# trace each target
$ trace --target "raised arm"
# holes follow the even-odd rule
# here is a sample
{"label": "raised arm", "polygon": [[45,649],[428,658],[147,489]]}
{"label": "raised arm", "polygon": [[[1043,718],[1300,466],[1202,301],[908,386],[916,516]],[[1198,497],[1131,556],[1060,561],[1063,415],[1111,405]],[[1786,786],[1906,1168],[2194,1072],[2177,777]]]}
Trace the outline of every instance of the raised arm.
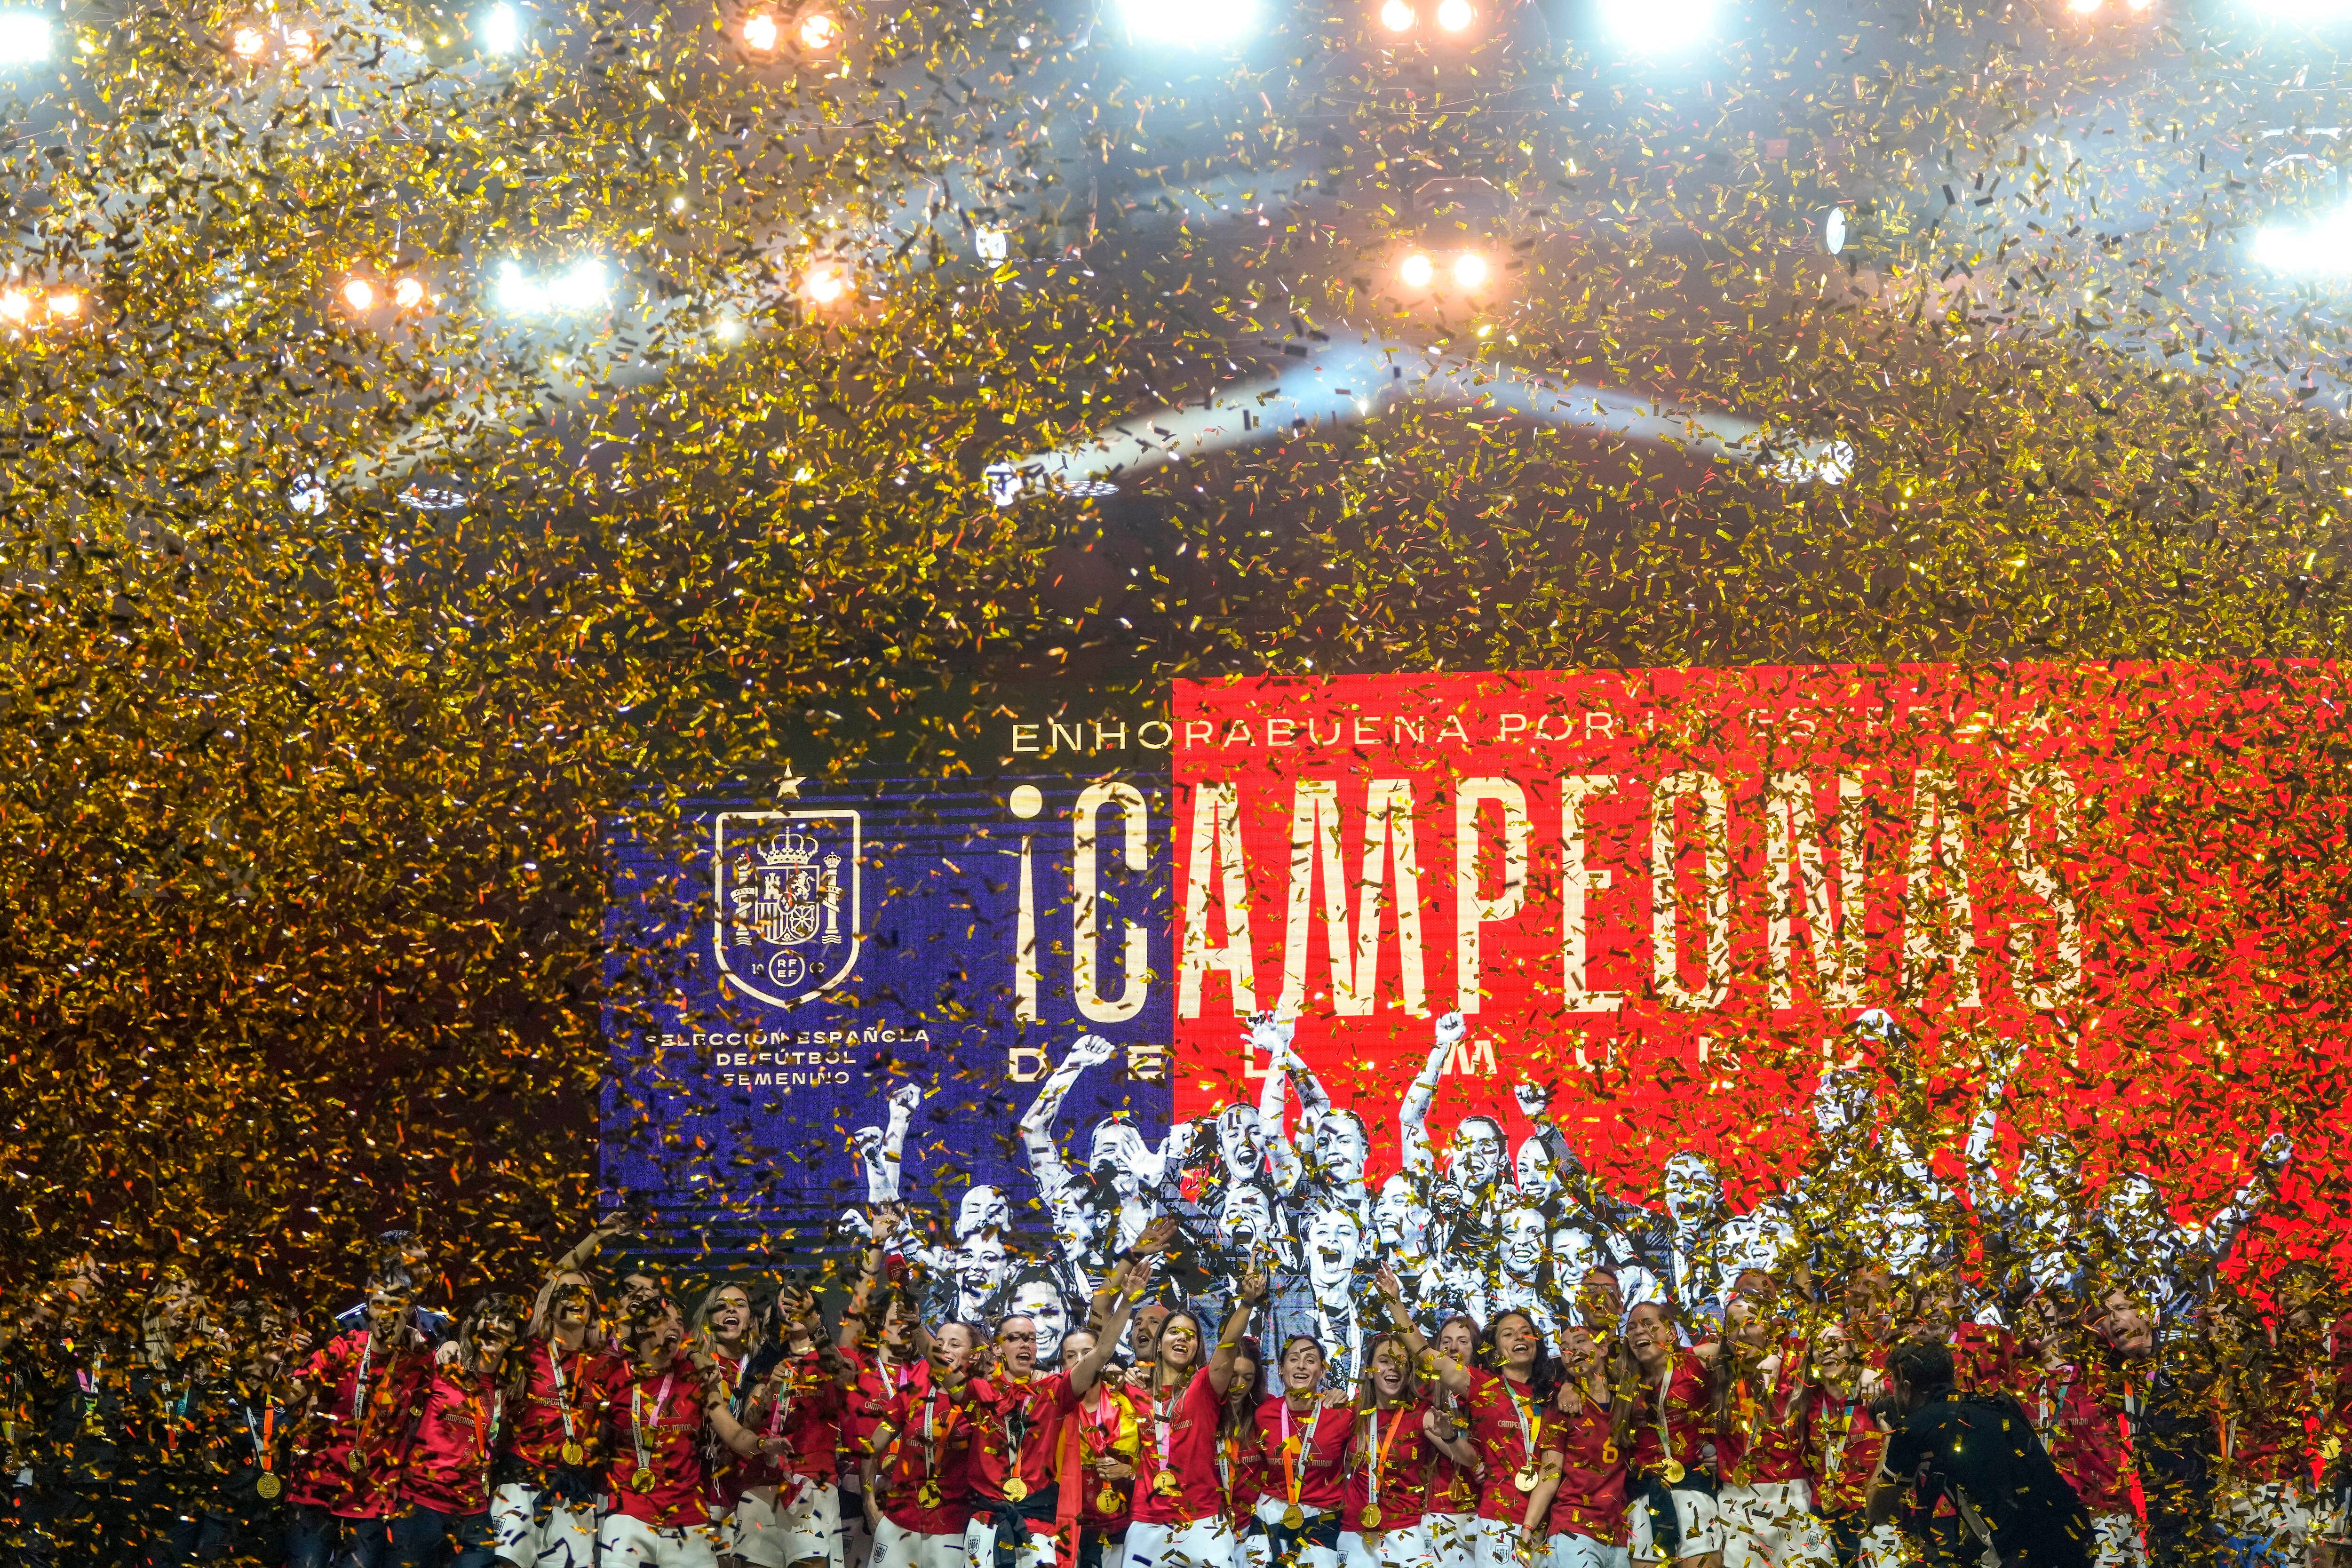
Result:
{"label": "raised arm", "polygon": [[1105,1065],[1113,1058],[1117,1047],[1099,1036],[1082,1036],[1042,1086],[1037,1097],[1018,1124],[1033,1174],[1047,1196],[1069,1185],[1073,1180],[1054,1135],[1054,1123],[1068,1093],[1087,1067]]}
{"label": "raised arm", "polygon": [[1441,1015],[1435,1022],[1433,1043],[1423,1067],[1407,1089],[1399,1112],[1402,1165],[1405,1170],[1425,1173],[1434,1171],[1434,1155],[1426,1133],[1426,1118],[1449,1057],[1467,1031],[1465,1019],[1459,1011]]}
{"label": "raised arm", "polygon": [[1221,1399],[1230,1387],[1241,1339],[1255,1309],[1264,1303],[1268,1290],[1268,1279],[1263,1271],[1254,1268],[1242,1278],[1235,1300],[1221,1328],[1215,1346],[1206,1366],[1213,1389]]}
{"label": "raised arm", "polygon": [[1392,1328],[1405,1342],[1417,1363],[1426,1357],[1433,1366],[1438,1383],[1449,1392],[1458,1395],[1468,1390],[1468,1371],[1442,1350],[1433,1348],[1419,1331],[1403,1302],[1401,1283],[1392,1268],[1383,1261],[1375,1276],[1376,1287],[1387,1309]]}
{"label": "raised arm", "polygon": [[1304,1169],[1286,1127],[1287,1069],[1296,1025],[1271,1013],[1261,1013],[1249,1018],[1249,1037],[1254,1051],[1265,1050],[1268,1059],[1257,1110],[1260,1132],[1268,1151],[1276,1191],[1286,1194],[1296,1191]]}
{"label": "raised arm", "polygon": [[1094,1345],[1069,1372],[1072,1395],[1083,1396],[1094,1387],[1125,1332],[1133,1310],[1151,1279],[1152,1264],[1147,1256],[1131,1262],[1121,1278],[1104,1325],[1097,1335]]}
{"label": "raised arm", "polygon": [[583,1269],[596,1256],[605,1241],[624,1233],[627,1228],[626,1222],[617,1216],[602,1222],[551,1264],[546,1271],[547,1278]]}

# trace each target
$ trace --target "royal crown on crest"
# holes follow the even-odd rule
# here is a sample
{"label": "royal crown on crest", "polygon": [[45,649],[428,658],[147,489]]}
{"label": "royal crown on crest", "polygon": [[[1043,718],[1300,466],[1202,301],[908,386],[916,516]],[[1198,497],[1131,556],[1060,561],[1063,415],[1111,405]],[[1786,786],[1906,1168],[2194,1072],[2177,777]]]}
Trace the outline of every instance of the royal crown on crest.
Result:
{"label": "royal crown on crest", "polygon": [[812,836],[789,828],[761,844],[758,850],[762,865],[771,868],[798,868],[812,867],[817,864],[821,852],[819,842]]}

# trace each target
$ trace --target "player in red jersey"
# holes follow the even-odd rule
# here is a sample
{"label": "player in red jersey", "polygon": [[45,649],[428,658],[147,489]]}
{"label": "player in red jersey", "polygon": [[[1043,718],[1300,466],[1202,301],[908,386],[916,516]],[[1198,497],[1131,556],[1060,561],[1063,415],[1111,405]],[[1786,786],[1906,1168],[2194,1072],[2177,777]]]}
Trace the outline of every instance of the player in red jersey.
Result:
{"label": "player in red jersey", "polygon": [[1267,1295],[1267,1277],[1255,1269],[1247,1274],[1213,1347],[1203,1347],[1200,1322],[1188,1311],[1172,1311],[1161,1324],[1150,1377],[1137,1391],[1145,1416],[1139,1479],[1127,1541],[1125,1568],[1230,1568],[1239,1549],[1231,1512],[1234,1471],[1232,1456],[1222,1451],[1227,1392],[1235,1383],[1244,1328]]}
{"label": "player in red jersey", "polygon": [[432,1352],[412,1320],[416,1286],[404,1269],[381,1270],[370,1285],[363,1326],[340,1334],[316,1352],[296,1375],[292,1397],[305,1411],[294,1457],[289,1531],[290,1557],[301,1568],[325,1568],[329,1561],[378,1563],[389,1553],[388,1515],[394,1511],[405,1418],[415,1384],[432,1364]]}
{"label": "player in red jersey", "polygon": [[1873,1413],[1871,1394],[1864,1388],[1865,1375],[1874,1371],[1859,1354],[1849,1325],[1834,1321],[1820,1329],[1813,1345],[1813,1379],[1820,1401],[1811,1454],[1814,1502],[1829,1531],[1837,1563],[1866,1568],[1893,1568],[1900,1557],[1899,1533],[1891,1523],[1873,1528],[1867,1523],[1866,1508],[1871,1480],[1878,1467],[1886,1436]]}
{"label": "player in red jersey", "polygon": [[932,1338],[927,1353],[928,1376],[909,1384],[891,1398],[860,1459],[863,1500],[872,1537],[871,1568],[963,1568],[965,1531],[971,1511],[965,1496],[970,1471],[964,1456],[973,1436],[965,1404],[965,1379],[979,1345],[977,1331],[969,1324],[948,1322]]}
{"label": "player in red jersey", "polygon": [[737,1554],[749,1568],[845,1568],[845,1535],[842,1526],[838,1470],[841,1418],[858,1368],[824,1338],[823,1321],[813,1294],[803,1286],[781,1289],[772,1309],[774,1364],[768,1379],[773,1386],[762,1430],[782,1439],[782,1448],[763,1472],[748,1477],[739,1507]]}
{"label": "player in red jersey", "polygon": [[1433,1415],[1430,1436],[1434,1454],[1423,1526],[1433,1561],[1441,1568],[1469,1568],[1473,1557],[1481,1459],[1458,1395],[1436,1382],[1436,1355],[1442,1353],[1458,1364],[1468,1365],[1475,1356],[1480,1336],[1479,1325],[1467,1315],[1457,1314],[1441,1322],[1433,1347],[1420,1352],[1415,1365],[1423,1387],[1430,1392]]}
{"label": "player in red jersey", "polygon": [[1091,1349],[1065,1371],[1038,1373],[1036,1321],[1026,1315],[1009,1315],[1000,1322],[992,1357],[983,1349],[980,1370],[964,1389],[963,1410],[973,1434],[968,1453],[973,1515],[964,1535],[966,1558],[976,1568],[1032,1568],[1054,1554],[1055,1538],[1066,1535],[1069,1553],[1076,1556],[1076,1522],[1082,1502],[1057,1441],[1081,1399],[1093,1390],[1152,1273],[1150,1256],[1162,1249],[1174,1234],[1173,1219],[1165,1215],[1148,1226],[1135,1247],[1136,1259],[1097,1297],[1108,1300],[1103,1330]]}
{"label": "player in red jersey", "polygon": [[488,1568],[498,1561],[490,1502],[492,1465],[500,1447],[509,1405],[508,1355],[523,1331],[519,1302],[496,1293],[478,1300],[459,1327],[453,1354],[440,1358],[422,1375],[414,1395],[398,1491],[400,1509],[390,1524],[394,1568]]}
{"label": "player in red jersey", "polygon": [[[1543,1342],[1533,1319],[1517,1309],[1506,1309],[1489,1324],[1485,1352],[1492,1366],[1471,1365],[1439,1349],[1432,1359],[1436,1383],[1461,1399],[1475,1436],[1482,1476],[1477,1510],[1471,1527],[1470,1557],[1476,1568],[1514,1568],[1521,1563],[1523,1539],[1531,1531],[1539,1532],[1542,1521],[1529,1501],[1542,1476],[1539,1459],[1541,1427],[1555,1391],[1556,1378],[1545,1363]],[[1399,1295],[1387,1295],[1391,1323],[1419,1354],[1428,1347],[1412,1323]],[[1394,1278],[1391,1273],[1382,1283],[1383,1295]]]}
{"label": "player in red jersey", "polygon": [[1262,1464],[1255,1516],[1265,1531],[1271,1560],[1307,1568],[1337,1568],[1346,1485],[1345,1464],[1354,1428],[1347,1392],[1321,1388],[1327,1363],[1321,1342],[1310,1334],[1297,1333],[1284,1342],[1277,1363],[1284,1391],[1256,1403],[1251,1410]]}
{"label": "player in red jersey", "polygon": [[1570,1322],[1561,1331],[1562,1376],[1541,1438],[1541,1476],[1532,1498],[1533,1510],[1540,1516],[1539,1536],[1526,1542],[1531,1553],[1548,1553],[1550,1568],[1624,1568],[1628,1559],[1628,1449],[1633,1433],[1633,1403],[1617,1398],[1602,1347],[1585,1322]]}
{"label": "player in red jersey", "polygon": [[585,1568],[593,1563],[598,1497],[593,1465],[592,1405],[605,1360],[595,1322],[598,1308],[593,1285],[584,1271],[560,1268],[544,1281],[531,1308],[522,1339],[509,1356],[517,1375],[491,1503],[497,1554],[515,1568]]}
{"label": "player in red jersey", "polygon": [[[1078,1400],[1059,1437],[1059,1452],[1065,1456],[1061,1484],[1079,1488],[1077,1568],[1115,1568],[1123,1552],[1141,1435],[1135,1403],[1121,1379],[1104,1375]],[[1089,1356],[1101,1339],[1091,1326],[1082,1326],[1065,1333],[1061,1349],[1066,1368]]]}
{"label": "player in red jersey", "polygon": [[737,1421],[715,1361],[685,1349],[686,1323],[674,1300],[659,1296],[638,1309],[625,1358],[609,1364],[598,1385],[596,1426],[606,1462],[608,1494],[596,1541],[599,1568],[717,1568],[719,1538],[709,1508],[710,1437],[738,1458],[782,1452],[782,1441],[759,1430],[764,1399],[756,1402],[751,1424]]}
{"label": "player in red jersey", "polygon": [[[1338,1542],[1343,1568],[1430,1568],[1432,1561],[1422,1519],[1430,1480],[1433,1415],[1415,1373],[1416,1355],[1401,1335],[1383,1332],[1366,1342],[1348,1453],[1343,1528]],[[1395,1278],[1384,1268],[1383,1289]]]}
{"label": "player in red jersey", "polygon": [[1722,1531],[1716,1500],[1700,1475],[1706,1445],[1712,1439],[1713,1377],[1696,1354],[1678,1344],[1672,1307],[1663,1301],[1639,1302],[1630,1310],[1622,1351],[1639,1402],[1629,1464],[1650,1496],[1650,1505],[1634,1511],[1631,1555],[1636,1563],[1664,1562],[1668,1556],[1659,1512],[1670,1505],[1675,1531],[1674,1560],[1701,1568],[1721,1568]]}
{"label": "player in red jersey", "polygon": [[1811,1382],[1807,1345],[1786,1319],[1769,1310],[1775,1287],[1766,1279],[1754,1289],[1727,1301],[1715,1375],[1714,1425],[1719,1478],[1717,1494],[1726,1568],[1779,1568],[1796,1563],[1828,1565],[1834,1550],[1822,1521],[1813,1511],[1811,1468],[1819,1394]]}

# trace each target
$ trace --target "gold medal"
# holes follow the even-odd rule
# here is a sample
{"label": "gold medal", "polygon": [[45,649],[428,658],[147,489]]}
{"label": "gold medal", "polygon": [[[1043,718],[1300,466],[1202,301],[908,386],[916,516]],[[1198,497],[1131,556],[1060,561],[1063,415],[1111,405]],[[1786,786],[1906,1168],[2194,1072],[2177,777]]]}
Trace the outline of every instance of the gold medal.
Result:
{"label": "gold medal", "polygon": [[1286,1508],[1282,1517],[1282,1524],[1286,1529],[1296,1531],[1303,1527],[1305,1521],[1304,1511],[1297,1503],[1292,1502]]}
{"label": "gold medal", "polygon": [[585,1459],[585,1447],[577,1441],[566,1441],[562,1447],[560,1453],[562,1462],[567,1466],[577,1467],[583,1465]]}
{"label": "gold medal", "polygon": [[1669,1457],[1664,1466],[1664,1476],[1670,1488],[1683,1481],[1686,1473],[1685,1468],[1678,1459]]}
{"label": "gold medal", "polygon": [[1162,1468],[1155,1474],[1152,1484],[1154,1492],[1161,1496],[1173,1497],[1179,1495],[1180,1488],[1176,1475],[1172,1468]]}
{"label": "gold medal", "polygon": [[1368,1530],[1377,1530],[1381,1525],[1382,1515],[1378,1504],[1367,1504],[1361,1511],[1360,1522],[1362,1528]]}
{"label": "gold medal", "polygon": [[1006,1500],[1018,1503],[1027,1498],[1030,1489],[1023,1478],[1016,1473],[1007,1476],[1003,1485],[1003,1494]]}
{"label": "gold medal", "polygon": [[1524,1493],[1532,1492],[1540,1479],[1540,1470],[1535,1466],[1530,1464],[1522,1467],[1514,1475],[1514,1485],[1517,1490]]}
{"label": "gold medal", "polygon": [[941,1506],[943,1497],[935,1482],[927,1479],[920,1483],[917,1490],[916,1500],[919,1506],[927,1510],[936,1510]]}
{"label": "gold medal", "polygon": [[1116,1515],[1121,1511],[1122,1500],[1115,1487],[1106,1481],[1095,1500],[1097,1512],[1107,1516]]}
{"label": "gold medal", "polygon": [[379,1389],[373,1397],[373,1404],[381,1408],[391,1408],[395,1403],[395,1395],[388,1389]]}
{"label": "gold medal", "polygon": [[282,1489],[282,1480],[272,1472],[263,1471],[257,1479],[255,1484],[257,1493],[263,1499],[274,1499],[280,1495]]}

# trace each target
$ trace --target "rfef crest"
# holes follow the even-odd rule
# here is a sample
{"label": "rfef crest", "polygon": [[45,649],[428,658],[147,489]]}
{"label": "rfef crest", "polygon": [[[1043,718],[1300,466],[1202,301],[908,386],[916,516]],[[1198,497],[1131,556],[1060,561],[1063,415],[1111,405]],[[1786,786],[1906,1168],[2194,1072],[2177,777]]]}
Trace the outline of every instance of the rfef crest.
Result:
{"label": "rfef crest", "polygon": [[737,991],[785,1008],[805,1003],[846,979],[854,969],[861,942],[861,823],[856,810],[718,813],[713,826],[714,951],[719,973]]}

